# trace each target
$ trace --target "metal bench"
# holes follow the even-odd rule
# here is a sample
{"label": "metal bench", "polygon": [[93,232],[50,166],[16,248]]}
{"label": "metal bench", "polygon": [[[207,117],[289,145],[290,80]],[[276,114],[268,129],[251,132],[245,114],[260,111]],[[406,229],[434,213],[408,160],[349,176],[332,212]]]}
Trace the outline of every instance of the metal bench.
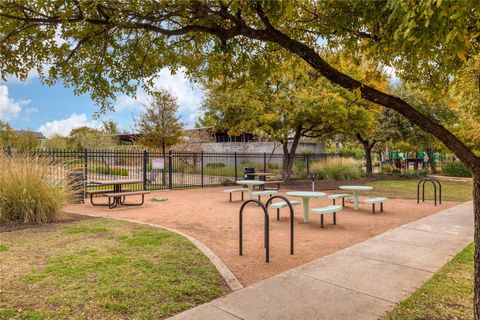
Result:
{"label": "metal bench", "polygon": [[258,191],[252,192],[252,196],[258,196],[258,200],[261,200],[261,196],[264,195],[269,195],[271,197],[278,192],[274,190],[264,190],[262,191]]}
{"label": "metal bench", "polygon": [[324,227],[324,215],[332,213],[333,215],[333,224],[336,225],[336,213],[342,210],[343,208],[342,206],[336,205],[330,205],[328,206],[319,208],[315,208],[310,211],[315,214],[320,215],[320,224],[323,229]]}
{"label": "metal bench", "polygon": [[[280,185],[285,182],[281,180],[266,180],[264,186],[263,184],[263,189],[266,190],[280,190]],[[276,183],[277,187],[278,188],[266,187],[270,185],[275,185]]]}
{"label": "metal bench", "polygon": [[345,198],[349,198],[353,196],[350,194],[331,194],[333,195],[328,195],[328,199],[332,199],[333,201],[333,205],[337,204],[336,203],[336,199],[342,198],[342,207],[345,207]]}
{"label": "metal bench", "polygon": [[[269,205],[267,209],[276,209],[277,211],[277,220],[280,220],[280,209],[288,206],[287,202],[283,201],[275,203],[273,203]],[[298,201],[293,200],[289,202],[292,206],[300,204],[300,202]]]}
{"label": "metal bench", "polygon": [[[86,191],[86,194],[90,196],[90,201],[93,207],[94,206],[106,206],[109,204],[104,204],[94,203],[93,201],[94,195],[98,195],[102,196],[106,193],[111,193],[115,192],[114,190],[110,189],[108,190],[90,190]],[[127,191],[132,191],[128,188],[122,188],[122,192]]]}
{"label": "metal bench", "polygon": [[248,192],[248,188],[238,188],[234,189],[229,189],[222,191],[225,193],[229,193],[229,201],[232,202],[232,194],[236,192],[241,192],[241,199],[243,202],[244,198],[244,192]]}
{"label": "metal bench", "polygon": [[372,204],[372,213],[375,214],[375,205],[376,203],[380,203],[380,212],[383,212],[383,203],[389,199],[385,197],[375,197],[373,198],[368,198],[364,199],[364,203],[371,204]]}
{"label": "metal bench", "polygon": [[[151,193],[148,191],[126,191],[128,192],[123,192],[105,193],[104,196],[108,197],[108,205],[110,209],[114,208],[119,204],[129,206],[139,206],[143,205],[144,201],[144,195]],[[133,196],[135,195],[141,195],[142,200],[141,203],[137,204],[129,204],[125,203],[125,197],[129,196]],[[112,197],[113,198],[113,202],[111,202]]]}

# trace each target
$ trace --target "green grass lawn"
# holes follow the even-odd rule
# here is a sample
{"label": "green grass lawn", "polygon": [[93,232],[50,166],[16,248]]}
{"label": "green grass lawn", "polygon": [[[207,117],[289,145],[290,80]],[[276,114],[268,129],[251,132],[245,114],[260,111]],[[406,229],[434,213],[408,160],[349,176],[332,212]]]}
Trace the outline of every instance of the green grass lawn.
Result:
{"label": "green grass lawn", "polygon": [[[418,181],[414,179],[400,179],[396,180],[384,180],[369,182],[368,185],[374,186],[374,190],[368,193],[362,193],[362,195],[373,195],[384,196],[389,198],[406,199],[416,199],[417,195],[417,185]],[[462,182],[455,182],[446,181],[442,182],[442,200],[449,201],[459,201],[464,202],[472,199],[472,183]],[[425,185],[425,199],[433,200],[433,187],[430,182]],[[422,189],[420,187],[420,198]]]}
{"label": "green grass lawn", "polygon": [[449,262],[436,274],[408,298],[403,301],[384,318],[387,320],[428,319],[473,319],[473,276],[474,268],[473,264],[474,252],[474,246],[471,244]]}
{"label": "green grass lawn", "polygon": [[156,228],[102,218],[84,220],[71,223],[52,224],[39,227],[0,233],[0,319],[161,319],[223,295],[228,291],[221,276],[207,258],[188,240],[176,234]]}

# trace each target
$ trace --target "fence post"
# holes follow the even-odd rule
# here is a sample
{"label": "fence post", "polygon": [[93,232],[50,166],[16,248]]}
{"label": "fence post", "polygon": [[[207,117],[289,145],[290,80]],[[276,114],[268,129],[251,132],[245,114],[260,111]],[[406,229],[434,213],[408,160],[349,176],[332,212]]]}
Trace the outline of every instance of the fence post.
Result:
{"label": "fence post", "polygon": [[84,152],[84,180],[86,181],[88,177],[88,163],[87,165],[88,157],[88,151],[85,147]]}
{"label": "fence post", "polygon": [[237,152],[235,152],[234,155],[234,162],[235,178],[235,183],[238,179],[237,164]]}
{"label": "fence post", "polygon": [[173,189],[172,176],[172,152],[173,151],[169,150],[168,155],[168,167],[169,179],[168,181],[169,189]]}
{"label": "fence post", "polygon": [[147,190],[147,167],[148,157],[148,153],[145,149],[143,152],[143,189],[146,190]]}
{"label": "fence post", "polygon": [[264,153],[264,173],[268,172],[267,171],[267,155],[265,151]]}
{"label": "fence post", "polygon": [[306,163],[307,177],[310,172],[310,159],[309,155],[306,155]]}
{"label": "fence post", "polygon": [[200,158],[201,166],[201,186],[203,189],[204,185],[204,154],[202,149],[201,154],[201,160]]}

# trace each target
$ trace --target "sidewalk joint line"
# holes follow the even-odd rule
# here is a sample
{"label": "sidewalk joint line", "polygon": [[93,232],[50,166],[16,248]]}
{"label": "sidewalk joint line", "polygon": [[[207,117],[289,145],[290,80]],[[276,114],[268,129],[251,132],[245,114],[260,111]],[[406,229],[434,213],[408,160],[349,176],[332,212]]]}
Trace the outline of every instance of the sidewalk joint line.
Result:
{"label": "sidewalk joint line", "polygon": [[428,232],[429,233],[439,234],[443,235],[447,235],[455,237],[467,237],[465,236],[457,235],[449,233],[445,233],[434,231],[430,231],[417,229],[415,228],[402,226],[401,228],[412,230]]}
{"label": "sidewalk joint line", "polygon": [[216,308],[221,311],[226,313],[238,319],[244,320],[244,318],[238,316],[223,308],[218,305],[216,305],[213,301],[209,304],[212,306],[215,308]]}
{"label": "sidewalk joint line", "polygon": [[[468,238],[468,236],[463,235],[459,235],[449,234],[438,232],[425,230],[412,228],[411,227],[401,226],[397,228],[400,229],[404,229],[417,231],[427,233],[437,234],[442,235],[449,237],[456,238]],[[394,230],[396,229],[391,229]]]}
{"label": "sidewalk joint line", "polygon": [[[381,259],[364,256],[362,254],[354,252],[348,254],[352,254],[350,255],[360,257],[367,259],[374,260],[372,261],[382,262],[388,264],[399,266],[403,267],[417,270],[426,272],[431,274],[435,274],[436,272],[437,271],[434,272],[427,270],[411,266],[403,265],[404,264],[395,263],[388,261],[383,260]],[[437,272],[439,269],[438,267]]]}
{"label": "sidewalk joint line", "polygon": [[301,273],[297,271],[291,271],[294,273],[301,276],[318,281],[329,284],[333,286],[351,291],[359,294],[364,295],[380,300],[390,303],[398,303],[387,299],[372,295],[368,293],[360,291],[350,288],[344,286],[329,282],[325,280]]}
{"label": "sidewalk joint line", "polygon": [[[434,249],[439,249],[439,247],[430,247],[418,244],[411,243],[402,241],[403,240],[397,240],[385,238],[384,238],[380,240],[387,241],[395,243],[399,243],[410,246],[433,250]],[[442,249],[438,251],[444,252],[445,249]]]}

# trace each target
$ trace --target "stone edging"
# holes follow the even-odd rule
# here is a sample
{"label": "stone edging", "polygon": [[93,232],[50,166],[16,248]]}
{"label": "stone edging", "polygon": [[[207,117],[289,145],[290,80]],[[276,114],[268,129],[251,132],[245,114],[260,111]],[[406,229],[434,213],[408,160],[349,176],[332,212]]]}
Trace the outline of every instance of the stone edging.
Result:
{"label": "stone edging", "polygon": [[180,231],[159,225],[145,222],[122,218],[107,217],[96,215],[76,212],[68,210],[63,211],[67,213],[83,215],[93,217],[110,219],[124,221],[128,222],[141,224],[163,229],[180,235],[186,238],[190,241],[208,258],[218,271],[229,287],[232,291],[236,291],[243,288],[243,286],[238,280],[233,273],[219,257],[209,248],[204,244],[191,236]]}

